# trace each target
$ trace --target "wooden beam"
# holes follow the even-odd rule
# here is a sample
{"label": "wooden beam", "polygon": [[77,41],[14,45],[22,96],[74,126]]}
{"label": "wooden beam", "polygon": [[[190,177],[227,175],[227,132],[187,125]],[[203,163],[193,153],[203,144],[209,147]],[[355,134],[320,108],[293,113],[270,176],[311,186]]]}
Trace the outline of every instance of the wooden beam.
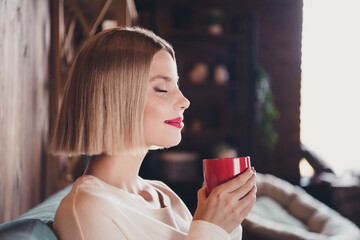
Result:
{"label": "wooden beam", "polygon": [[67,0],[69,4],[70,4],[73,9],[73,10],[78,18],[79,22],[82,27],[84,35],[84,36],[88,36],[88,35],[90,31],[91,30],[90,25],[87,21],[79,7],[76,1],[74,0]]}
{"label": "wooden beam", "polygon": [[93,25],[88,35],[90,36],[94,35],[98,26],[103,19],[105,15],[113,1],[114,0],[107,0],[104,5],[104,6],[97,17],[96,20]]}
{"label": "wooden beam", "polygon": [[[61,91],[60,91],[62,83],[60,69],[60,7],[64,6],[57,0],[51,0],[50,3],[51,29],[51,39],[49,73],[49,93],[49,133],[50,139],[53,134],[54,129],[59,108],[59,103]],[[45,196],[48,196],[57,190],[57,178],[58,174],[59,162],[57,158],[51,155],[48,155],[46,164],[45,169],[46,177]]]}

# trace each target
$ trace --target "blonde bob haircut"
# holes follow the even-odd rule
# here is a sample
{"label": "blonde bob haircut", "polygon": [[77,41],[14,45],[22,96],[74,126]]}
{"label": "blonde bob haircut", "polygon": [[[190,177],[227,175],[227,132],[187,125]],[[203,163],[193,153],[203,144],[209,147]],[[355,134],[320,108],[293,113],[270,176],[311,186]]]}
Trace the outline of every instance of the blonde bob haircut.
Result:
{"label": "blonde bob haircut", "polygon": [[88,39],[84,44],[76,57],[72,66],[66,83],[64,97],[50,145],[50,150],[53,154],[70,156],[83,155],[115,154],[121,152],[142,153],[147,152],[143,130],[143,115],[148,93],[149,69],[154,55],[161,50],[167,50],[175,61],[175,54],[170,44],[150,31],[136,27],[116,28],[103,31]]}

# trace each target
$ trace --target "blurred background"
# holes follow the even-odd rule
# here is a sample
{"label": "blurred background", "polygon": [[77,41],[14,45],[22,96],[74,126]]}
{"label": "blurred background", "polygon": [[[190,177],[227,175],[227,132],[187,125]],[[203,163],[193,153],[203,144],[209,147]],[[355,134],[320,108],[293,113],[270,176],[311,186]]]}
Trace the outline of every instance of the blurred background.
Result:
{"label": "blurred background", "polygon": [[150,151],[143,164],[140,175],[145,178],[158,179],[164,181],[176,191],[192,211],[196,208],[196,192],[202,184],[202,158],[237,156],[250,156],[252,164],[258,172],[272,174],[302,187],[312,195],[360,225],[360,191],[359,176],[360,166],[357,153],[360,143],[359,85],[360,81],[357,71],[359,64],[359,3],[355,0],[336,1],[332,0],[221,0],[171,0],[49,0],[14,1],[4,0],[0,4],[0,172],[0,223],[7,221],[23,213],[80,176],[86,164],[87,157],[69,158],[59,158],[47,154],[47,146],[57,114],[69,68],[79,48],[87,38],[106,28],[137,25],[150,29],[170,42],[175,49],[180,79],[180,89],[191,102],[191,106],[185,113],[185,125],[182,142],[176,147],[164,150]]}

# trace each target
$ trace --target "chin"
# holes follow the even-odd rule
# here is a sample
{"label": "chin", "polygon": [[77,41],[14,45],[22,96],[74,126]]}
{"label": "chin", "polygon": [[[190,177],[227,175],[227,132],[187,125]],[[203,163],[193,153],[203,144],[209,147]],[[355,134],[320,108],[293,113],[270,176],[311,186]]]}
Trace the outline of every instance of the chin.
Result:
{"label": "chin", "polygon": [[173,141],[167,141],[167,143],[163,143],[153,144],[149,147],[149,150],[154,150],[165,149],[173,147],[178,145],[181,141],[181,136],[180,138]]}
{"label": "chin", "polygon": [[177,140],[172,143],[169,144],[166,148],[177,146],[181,141],[181,135]]}

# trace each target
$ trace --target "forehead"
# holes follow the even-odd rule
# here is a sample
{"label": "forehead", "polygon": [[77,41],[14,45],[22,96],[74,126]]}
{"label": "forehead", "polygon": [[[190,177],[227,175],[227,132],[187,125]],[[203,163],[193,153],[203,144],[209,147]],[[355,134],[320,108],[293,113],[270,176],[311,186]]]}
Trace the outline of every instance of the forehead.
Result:
{"label": "forehead", "polygon": [[177,80],[178,76],[177,72],[177,68],[176,64],[174,60],[169,53],[165,50],[161,50],[155,54],[152,60],[150,67],[150,79],[152,79],[157,76],[162,76],[166,77],[164,78],[165,80],[168,78]]}

